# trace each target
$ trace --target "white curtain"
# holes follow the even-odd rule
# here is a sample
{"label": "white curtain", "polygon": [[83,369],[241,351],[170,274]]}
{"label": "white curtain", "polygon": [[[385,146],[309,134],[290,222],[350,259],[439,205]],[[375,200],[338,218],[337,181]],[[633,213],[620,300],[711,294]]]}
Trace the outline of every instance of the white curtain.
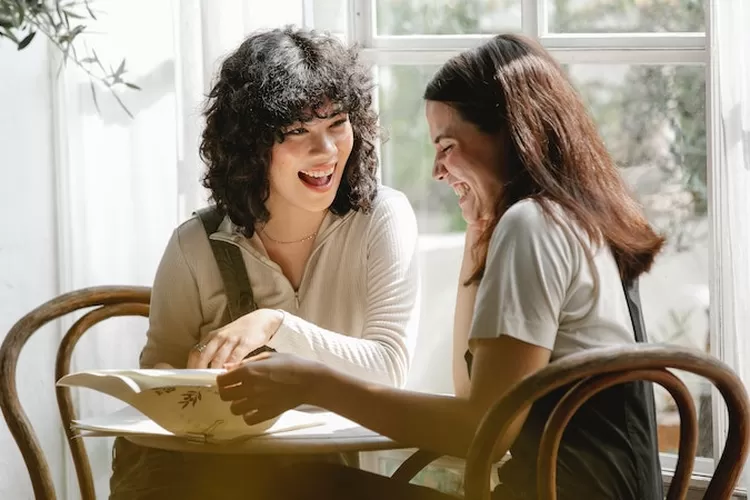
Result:
{"label": "white curtain", "polygon": [[[711,109],[718,126],[712,136],[713,152],[712,157],[714,254],[712,259],[714,276],[712,294],[713,299],[712,341],[715,351],[736,368],[745,383],[750,383],[750,337],[747,332],[750,327],[750,291],[750,62],[741,50],[750,46],[750,4],[745,0],[714,0],[709,3],[711,11],[709,33],[712,62],[712,90]],[[715,409],[723,408],[714,415],[721,415],[719,434],[725,429],[726,418],[722,402]],[[750,476],[746,467],[741,486],[750,488]],[[715,457],[724,440],[724,436],[717,435]]]}
{"label": "white curtain", "polygon": [[[105,0],[96,3],[99,21],[87,29],[101,34],[86,38],[86,43],[106,63],[116,67],[124,57],[127,71],[125,78],[143,89],[117,92],[134,118],[129,117],[105,88],[96,84],[98,111],[94,103],[88,77],[69,63],[63,79],[58,81],[59,117],[56,138],[61,152],[56,170],[59,181],[57,215],[60,220],[60,292],[98,285],[150,285],[159,258],[172,230],[178,222],[178,171],[181,127],[176,119],[180,105],[175,40],[177,35],[171,2]],[[145,319],[122,318],[107,320],[84,337],[74,353],[72,370],[135,367],[147,324]],[[112,439],[86,439],[86,444],[94,475],[98,498],[107,498]],[[85,417],[117,410],[123,403],[88,390],[73,390],[79,416]],[[72,462],[66,462],[64,498],[80,498]],[[63,327],[69,326],[74,318],[66,318]]]}

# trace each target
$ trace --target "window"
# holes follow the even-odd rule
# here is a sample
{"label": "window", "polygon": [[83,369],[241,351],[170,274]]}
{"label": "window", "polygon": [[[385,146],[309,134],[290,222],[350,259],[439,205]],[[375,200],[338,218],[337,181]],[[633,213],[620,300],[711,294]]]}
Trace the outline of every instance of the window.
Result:
{"label": "window", "polygon": [[[449,366],[453,304],[463,242],[464,227],[453,192],[431,179],[433,149],[429,141],[421,94],[427,81],[443,61],[499,31],[520,31],[538,38],[563,66],[590,109],[613,156],[654,224],[668,236],[668,245],[650,274],[642,279],[641,291],[648,332],[652,339],[708,349],[708,320],[709,248],[707,178],[707,48],[703,0],[439,0],[354,0],[349,6],[345,29],[348,40],[362,45],[378,81],[376,99],[386,134],[381,147],[382,182],[406,192],[417,213],[422,240],[423,298],[422,332],[412,375],[412,387],[442,392],[452,390],[449,371],[434,367]],[[711,472],[714,430],[710,390],[699,380],[681,374],[693,393],[700,420],[698,471]],[[678,419],[668,394],[658,389],[657,398],[660,443],[665,468],[673,467],[679,429]],[[315,4],[335,5],[336,0],[311,1]]]}

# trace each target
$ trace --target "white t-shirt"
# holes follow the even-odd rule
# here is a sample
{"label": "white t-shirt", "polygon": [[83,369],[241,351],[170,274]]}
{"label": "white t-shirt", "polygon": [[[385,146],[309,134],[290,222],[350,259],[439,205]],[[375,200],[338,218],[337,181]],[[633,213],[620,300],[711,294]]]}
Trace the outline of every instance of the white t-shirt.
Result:
{"label": "white t-shirt", "polygon": [[[582,230],[558,207],[555,214],[560,223],[545,215],[538,201],[523,200],[510,207],[500,220],[493,232],[489,245],[485,273],[478,290],[470,338],[494,338],[505,335],[551,350],[553,359],[591,348],[634,343],[635,339],[624,293],[615,260],[607,246],[592,246]],[[589,245],[592,262],[587,257],[583,244]]]}

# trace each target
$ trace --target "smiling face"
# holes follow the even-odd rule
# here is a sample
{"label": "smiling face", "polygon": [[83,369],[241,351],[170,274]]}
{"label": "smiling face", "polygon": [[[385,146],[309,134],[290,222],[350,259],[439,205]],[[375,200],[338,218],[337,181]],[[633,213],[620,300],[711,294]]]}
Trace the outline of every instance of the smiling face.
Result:
{"label": "smiling face", "polygon": [[459,204],[464,219],[471,225],[490,220],[494,215],[494,206],[501,190],[501,182],[497,175],[498,167],[503,157],[500,136],[487,134],[478,129],[475,125],[462,119],[458,112],[452,107],[444,103],[435,101],[426,101],[426,117],[429,125],[430,135],[436,149],[433,173],[433,177],[450,185],[459,197]]}
{"label": "smiling face", "polygon": [[266,205],[271,214],[282,204],[289,204],[310,212],[320,212],[328,209],[332,204],[340,184],[345,167],[353,146],[353,132],[347,113],[339,112],[331,103],[316,111],[316,117],[310,121],[294,123],[283,130],[283,141],[275,143],[272,148],[269,175],[270,192]]}

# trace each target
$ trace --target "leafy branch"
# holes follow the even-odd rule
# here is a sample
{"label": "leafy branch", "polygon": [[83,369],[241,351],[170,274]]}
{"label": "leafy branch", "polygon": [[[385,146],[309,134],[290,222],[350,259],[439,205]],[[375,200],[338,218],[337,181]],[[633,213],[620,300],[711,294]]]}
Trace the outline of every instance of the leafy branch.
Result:
{"label": "leafy branch", "polygon": [[126,59],[122,60],[115,70],[111,65],[107,70],[94,49],[90,50],[84,46],[84,53],[81,58],[76,47],[76,43],[87,28],[85,21],[97,21],[97,16],[91,5],[91,0],[0,0],[0,40],[5,38],[15,43],[19,51],[28,47],[39,33],[46,37],[62,54],[62,63],[60,69],[70,60],[88,76],[93,101],[96,108],[100,113],[95,82],[102,84],[113,96],[125,112],[132,118],[132,114],[117,94],[116,89],[124,87],[135,90],[141,90],[137,85],[125,80],[126,71]]}

